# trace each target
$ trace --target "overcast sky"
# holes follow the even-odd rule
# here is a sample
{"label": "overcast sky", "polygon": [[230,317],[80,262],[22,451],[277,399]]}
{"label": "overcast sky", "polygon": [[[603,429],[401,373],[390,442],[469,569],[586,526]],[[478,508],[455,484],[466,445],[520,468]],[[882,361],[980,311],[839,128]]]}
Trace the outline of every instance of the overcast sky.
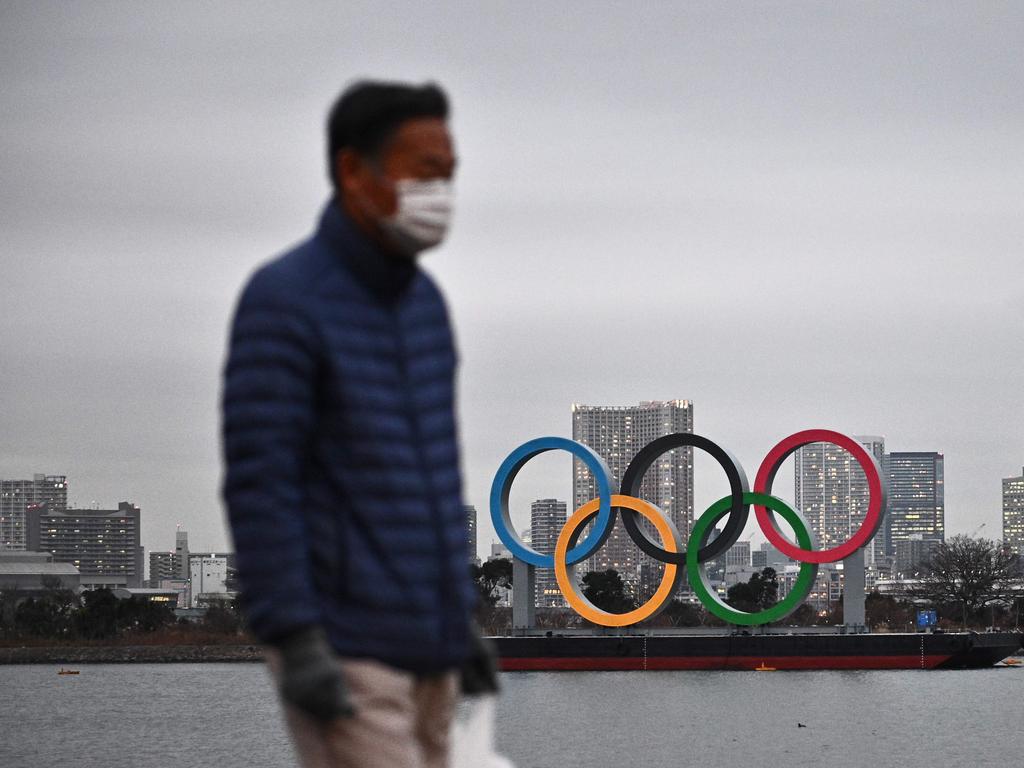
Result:
{"label": "overcast sky", "polygon": [[[452,125],[460,155],[456,218],[449,242],[423,260],[448,293],[461,349],[461,423],[467,500],[486,516],[487,491],[497,464],[521,441],[547,434],[571,436],[570,403],[629,404],[652,399],[693,399],[696,430],[731,448],[752,476],[768,448],[795,430],[813,427],[884,436],[891,450],[940,450],[946,457],[947,530],[1000,536],[1000,481],[1024,466],[1024,265],[1024,77],[1024,5],[1017,3],[580,3],[346,3],[308,6],[216,3],[0,3],[0,478],[67,473],[72,503],[109,507],[126,498],[142,506],[145,549],[172,549],[175,523],[188,529],[193,550],[229,547],[219,492],[218,394],[227,325],[239,287],[254,267],[308,234],[328,193],[323,164],[323,119],[329,103],[346,83],[359,76],[439,81],[454,101]],[[548,455],[525,469],[512,497],[523,526],[533,497],[571,498],[569,459]],[[697,461],[697,512],[728,487],[707,462]],[[482,521],[479,549],[485,553],[494,534]],[[781,475],[779,491],[791,493],[791,476]]]}

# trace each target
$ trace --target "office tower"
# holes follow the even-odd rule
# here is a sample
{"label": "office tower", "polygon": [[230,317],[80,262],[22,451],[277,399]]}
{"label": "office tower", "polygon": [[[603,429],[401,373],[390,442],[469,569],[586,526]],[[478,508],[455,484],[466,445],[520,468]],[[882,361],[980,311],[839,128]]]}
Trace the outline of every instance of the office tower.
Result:
{"label": "office tower", "polygon": [[912,578],[918,575],[921,570],[921,566],[934,555],[941,543],[940,539],[925,536],[919,533],[915,533],[899,539],[894,542],[894,568],[896,573],[905,578]]}
{"label": "office tower", "polygon": [[467,522],[467,544],[469,561],[474,564],[479,564],[479,560],[477,552],[477,511],[474,505],[464,505],[463,509]]}
{"label": "office tower", "polygon": [[1024,469],[1021,476],[1002,479],[1002,538],[1004,545],[1009,546],[1014,553],[1020,556],[1024,556]]}
{"label": "office tower", "polygon": [[767,552],[762,548],[751,551],[751,564],[753,568],[760,570],[768,566]]}
{"label": "office tower", "polygon": [[494,541],[491,546],[490,554],[487,559],[488,562],[499,559],[513,559],[510,551],[501,541]]}
{"label": "office tower", "polygon": [[[856,459],[844,449],[830,443],[813,443],[794,452],[795,503],[810,524],[817,539],[818,550],[831,549],[844,543],[855,534],[865,519],[870,498],[866,476]],[[855,440],[877,460],[881,473],[884,460],[884,438],[872,436],[854,436]],[[886,555],[883,531],[880,527],[873,544],[865,548],[865,563],[872,564]]]}
{"label": "office tower", "polygon": [[[886,529],[887,555],[897,555],[898,542],[910,540],[917,535],[918,539],[944,541],[944,456],[939,452],[892,452],[886,455],[886,471],[888,482],[888,510],[884,525]],[[907,556],[901,561],[905,564],[913,561],[913,557]],[[912,546],[907,552],[915,551]]]}
{"label": "office tower", "polygon": [[727,569],[731,566],[735,566],[745,568],[750,567],[752,562],[750,541],[739,540],[725,553],[725,564]]}
{"label": "office tower", "polygon": [[764,565],[761,567],[772,567],[777,570],[786,565],[795,562],[781,553],[769,542],[763,542],[756,552],[752,552],[752,561],[756,560],[755,565],[763,560]]}
{"label": "office tower", "polygon": [[67,508],[67,485],[66,476],[35,474],[32,480],[0,480],[0,549],[25,550],[27,546],[26,519],[26,511],[29,505],[45,504],[48,510],[59,513]]}
{"label": "office tower", "polygon": [[[535,550],[547,554],[554,552],[558,537],[567,519],[566,502],[554,499],[535,500],[531,505],[531,520],[530,537],[531,545]],[[535,607],[565,607],[566,603],[558,586],[554,569],[537,569],[535,577]]]}
{"label": "office tower", "polygon": [[[608,464],[613,494],[617,491],[625,469],[636,453],[656,438],[673,433],[693,431],[693,404],[687,400],[641,402],[638,406],[591,406],[576,404],[572,406],[573,438],[595,450]],[[656,505],[673,520],[684,540],[688,538],[693,519],[693,448],[687,447],[668,452],[655,461],[646,474],[640,488],[639,497]],[[616,520],[612,531],[604,545],[587,563],[587,570],[616,569],[633,593],[637,595],[640,563],[646,559],[629,537],[620,520]],[[573,459],[573,504],[575,509],[597,496],[596,482],[583,461]]]}
{"label": "office tower", "polygon": [[71,563],[79,569],[84,588],[117,587],[141,588],[143,573],[143,551],[140,532],[141,521],[139,507],[122,501],[115,510],[71,509],[51,511],[44,505],[33,505],[27,510],[26,521],[28,550],[52,553],[55,562]]}

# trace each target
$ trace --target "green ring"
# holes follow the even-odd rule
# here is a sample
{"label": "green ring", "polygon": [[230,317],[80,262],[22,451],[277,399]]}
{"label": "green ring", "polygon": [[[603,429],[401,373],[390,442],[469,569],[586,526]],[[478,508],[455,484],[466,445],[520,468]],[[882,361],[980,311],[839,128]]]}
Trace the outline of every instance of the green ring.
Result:
{"label": "green ring", "polygon": [[[783,619],[800,606],[812,590],[817,574],[817,564],[802,562],[797,579],[792,589],[784,599],[775,605],[759,612],[749,613],[732,608],[717,595],[708,582],[706,572],[706,563],[698,563],[697,557],[715,523],[727,514],[733,506],[733,496],[727,496],[712,504],[699,518],[692,529],[690,541],[695,543],[687,546],[686,566],[690,585],[703,605],[714,615],[729,623],[748,626],[766,624]],[[767,494],[748,492],[743,495],[743,503],[761,505],[781,515],[793,529],[800,547],[809,550],[814,548],[813,538],[806,522],[798,512],[776,497]]]}

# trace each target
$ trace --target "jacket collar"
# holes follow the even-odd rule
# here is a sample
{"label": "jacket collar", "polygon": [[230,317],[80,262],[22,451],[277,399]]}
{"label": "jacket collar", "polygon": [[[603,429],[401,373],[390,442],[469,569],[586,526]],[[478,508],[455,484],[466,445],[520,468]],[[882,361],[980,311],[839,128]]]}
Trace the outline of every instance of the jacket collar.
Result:
{"label": "jacket collar", "polygon": [[409,286],[416,274],[417,268],[414,260],[402,258],[384,251],[364,235],[345,212],[339,202],[333,197],[325,204],[315,236],[325,243],[334,254],[361,284],[367,288],[379,299],[390,302],[399,299]]}

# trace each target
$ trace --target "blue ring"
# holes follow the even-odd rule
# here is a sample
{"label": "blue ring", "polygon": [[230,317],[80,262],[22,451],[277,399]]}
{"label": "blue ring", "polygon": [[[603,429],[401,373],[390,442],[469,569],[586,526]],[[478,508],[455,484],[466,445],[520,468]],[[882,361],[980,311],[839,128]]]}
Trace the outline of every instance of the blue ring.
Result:
{"label": "blue ring", "polygon": [[566,558],[567,564],[572,565],[586,559],[599,549],[611,532],[614,522],[614,516],[611,501],[610,472],[603,459],[587,445],[565,438],[550,436],[530,440],[512,451],[499,468],[492,483],[490,498],[490,510],[492,523],[498,536],[515,558],[539,568],[554,568],[554,553],[541,553],[526,545],[515,531],[511,520],[508,500],[511,486],[520,470],[533,457],[551,450],[565,450],[586,464],[597,481],[599,508],[592,531],[585,540],[568,551]]}

